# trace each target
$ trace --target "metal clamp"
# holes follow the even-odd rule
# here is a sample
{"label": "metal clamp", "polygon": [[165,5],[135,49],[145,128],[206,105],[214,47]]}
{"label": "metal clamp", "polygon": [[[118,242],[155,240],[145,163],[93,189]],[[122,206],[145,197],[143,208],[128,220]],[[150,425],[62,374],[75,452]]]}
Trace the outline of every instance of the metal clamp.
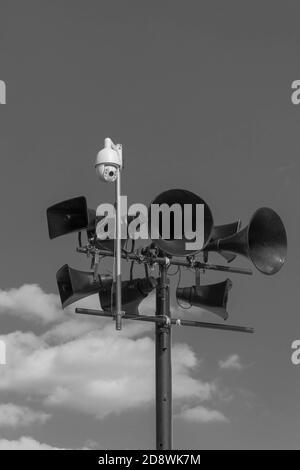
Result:
{"label": "metal clamp", "polygon": [[164,319],[165,326],[170,326],[171,324],[171,318],[169,316],[165,315],[163,315],[163,319]]}

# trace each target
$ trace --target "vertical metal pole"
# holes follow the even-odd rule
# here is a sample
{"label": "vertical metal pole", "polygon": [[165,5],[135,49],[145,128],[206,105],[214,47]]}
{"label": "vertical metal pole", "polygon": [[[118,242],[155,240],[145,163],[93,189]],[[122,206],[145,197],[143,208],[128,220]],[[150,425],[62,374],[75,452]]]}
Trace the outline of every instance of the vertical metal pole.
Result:
{"label": "vertical metal pole", "polygon": [[122,330],[122,308],[121,287],[122,283],[121,276],[121,180],[121,173],[119,168],[117,171],[117,176],[115,185],[116,191],[116,241],[115,239],[116,247],[116,254],[115,252],[116,260],[116,308],[115,312],[116,324],[116,330]]}
{"label": "vertical metal pole", "polygon": [[[155,331],[156,361],[156,439],[156,446],[157,450],[168,450],[172,449],[172,381],[171,358],[171,325],[157,323]],[[160,268],[160,276],[159,283],[156,290],[156,315],[166,315],[170,318],[170,308],[169,285],[167,275],[167,266],[163,264]]]}

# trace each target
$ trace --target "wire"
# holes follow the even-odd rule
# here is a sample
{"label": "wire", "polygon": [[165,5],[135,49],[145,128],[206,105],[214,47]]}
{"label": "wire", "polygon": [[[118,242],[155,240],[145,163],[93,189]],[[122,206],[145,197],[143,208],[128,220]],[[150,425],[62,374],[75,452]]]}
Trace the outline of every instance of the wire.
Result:
{"label": "wire", "polygon": [[185,267],[184,265],[183,269],[184,267],[184,270],[192,272],[194,272],[194,269],[189,267]]}
{"label": "wire", "polygon": [[[127,239],[123,247],[122,246],[122,251],[127,254],[129,254],[133,253],[135,246],[135,240],[131,239]],[[128,241],[131,241],[131,249],[129,250],[127,249]]]}
{"label": "wire", "polygon": [[169,273],[169,271],[170,265],[168,268],[168,274],[170,277],[175,276],[177,275],[180,269],[180,266],[177,266],[177,270],[173,273]]}
{"label": "wire", "polygon": [[[133,271],[135,262],[134,259],[131,263],[130,270],[130,279],[132,282],[133,278]],[[149,276],[149,272],[148,265],[146,264],[144,264],[145,274],[145,276],[148,280]]]}
{"label": "wire", "polygon": [[[176,300],[179,307],[185,310],[187,310],[191,308],[192,307],[191,303],[188,307],[183,306],[179,301],[178,296],[177,298],[177,294],[176,295]],[[177,290],[179,287],[179,286],[181,279],[181,268],[179,265],[179,274],[177,286],[176,291],[177,293]]]}
{"label": "wire", "polygon": [[135,261],[134,260],[131,262],[130,271],[130,279],[132,282],[133,277],[133,273],[134,265]]}
{"label": "wire", "polygon": [[94,271],[94,282],[96,283],[98,277],[98,281],[99,279],[101,284],[101,275],[99,273],[99,269],[101,261],[104,257],[105,256],[99,256],[98,254],[98,260],[97,264],[95,261],[95,257],[93,257],[91,267]]}
{"label": "wire", "polygon": [[121,250],[125,253],[130,253],[130,252],[127,248],[128,243],[128,239],[127,239],[124,244],[122,248],[121,246]]}

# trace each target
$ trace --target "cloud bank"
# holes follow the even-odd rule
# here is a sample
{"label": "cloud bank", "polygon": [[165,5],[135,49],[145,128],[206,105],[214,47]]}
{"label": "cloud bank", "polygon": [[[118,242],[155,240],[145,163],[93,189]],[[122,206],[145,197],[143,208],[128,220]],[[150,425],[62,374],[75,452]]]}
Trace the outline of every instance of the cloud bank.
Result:
{"label": "cloud bank", "polygon": [[40,442],[36,440],[31,437],[26,436],[22,436],[22,437],[16,440],[12,440],[2,439],[0,437],[0,450],[63,450]]}
{"label": "cloud bank", "polygon": [[50,415],[40,411],[36,411],[24,406],[18,406],[12,403],[0,404],[0,427],[10,427],[17,428],[21,426],[27,426],[33,424],[42,424],[46,422],[50,417]]}
{"label": "cloud bank", "polygon": [[[7,365],[0,368],[0,391],[12,392],[21,397],[29,397],[40,402],[49,409],[62,407],[87,414],[99,419],[128,410],[152,405],[154,401],[154,355],[153,326],[145,323],[125,322],[123,331],[116,333],[113,321],[92,317],[76,315],[61,310],[58,296],[45,293],[38,285],[25,285],[17,289],[0,292],[0,313],[13,315],[43,324],[46,331],[38,335],[30,331],[26,332],[16,331],[0,337],[5,341],[7,349]],[[213,399],[215,392],[216,384],[203,381],[193,375],[199,363],[192,349],[186,344],[174,344],[173,349],[173,397],[180,403],[195,400],[199,403]],[[153,307],[153,299],[147,298],[141,305],[141,313],[148,313]],[[98,302],[97,295],[79,302],[81,306],[88,305],[93,308]]]}
{"label": "cloud bank", "polygon": [[183,409],[179,415],[176,415],[185,421],[193,423],[202,423],[223,422],[229,422],[228,418],[226,418],[224,414],[216,410],[211,409],[201,406],[197,406],[192,408]]}
{"label": "cloud bank", "polygon": [[37,284],[25,284],[18,288],[13,288],[9,290],[0,290],[0,314],[10,314],[28,320],[40,321],[40,323],[47,324],[55,321],[59,321],[61,317],[60,301],[57,295],[45,293]]}

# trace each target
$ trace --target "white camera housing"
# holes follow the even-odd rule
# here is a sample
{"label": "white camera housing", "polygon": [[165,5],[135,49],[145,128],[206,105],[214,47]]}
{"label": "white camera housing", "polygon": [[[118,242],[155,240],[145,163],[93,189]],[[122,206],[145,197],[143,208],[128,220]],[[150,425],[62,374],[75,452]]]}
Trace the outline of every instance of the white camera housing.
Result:
{"label": "white camera housing", "polygon": [[120,144],[114,145],[110,138],[105,138],[105,148],[98,152],[96,159],[95,166],[98,177],[102,180],[106,182],[114,182],[117,178],[118,174],[118,170],[122,170],[122,147]]}

